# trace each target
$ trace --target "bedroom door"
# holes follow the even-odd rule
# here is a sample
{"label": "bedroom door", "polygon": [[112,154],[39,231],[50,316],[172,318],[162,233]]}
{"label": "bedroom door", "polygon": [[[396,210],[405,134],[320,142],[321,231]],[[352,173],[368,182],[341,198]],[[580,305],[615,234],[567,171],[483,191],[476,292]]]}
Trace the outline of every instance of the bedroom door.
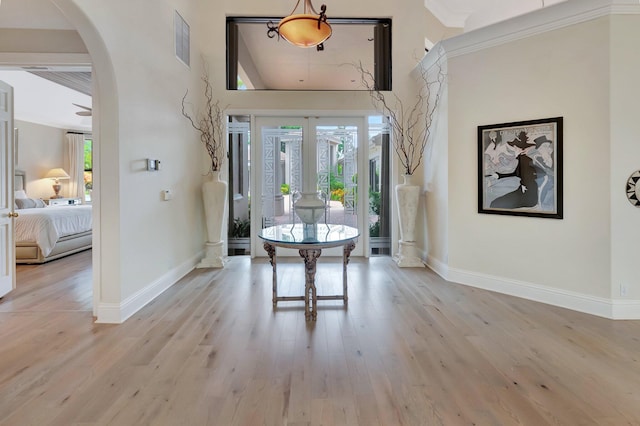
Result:
{"label": "bedroom door", "polygon": [[13,218],[16,214],[13,209],[14,197],[13,175],[14,171],[14,152],[13,137],[14,133],[13,120],[13,88],[0,80],[0,298],[15,288],[15,251]]}

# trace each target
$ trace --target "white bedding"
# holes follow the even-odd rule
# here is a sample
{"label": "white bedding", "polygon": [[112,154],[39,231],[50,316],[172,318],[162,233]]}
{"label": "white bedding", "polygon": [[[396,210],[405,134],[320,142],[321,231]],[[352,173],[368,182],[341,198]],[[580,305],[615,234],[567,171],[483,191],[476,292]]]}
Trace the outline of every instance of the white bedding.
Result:
{"label": "white bedding", "polygon": [[76,206],[51,206],[43,208],[39,208],[23,209],[17,210],[18,216],[15,221],[15,228],[16,242],[36,242],[45,257],[49,255],[59,238],[66,236],[91,230],[92,228],[92,214],[91,205],[78,205]]}

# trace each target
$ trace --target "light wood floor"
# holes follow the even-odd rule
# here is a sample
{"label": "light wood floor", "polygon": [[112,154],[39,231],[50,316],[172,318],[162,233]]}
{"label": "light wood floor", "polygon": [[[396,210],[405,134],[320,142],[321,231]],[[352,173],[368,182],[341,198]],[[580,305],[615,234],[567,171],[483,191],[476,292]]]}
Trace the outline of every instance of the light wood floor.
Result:
{"label": "light wood floor", "polygon": [[[0,302],[0,425],[13,425],[494,425],[640,425],[640,322],[612,321],[445,282],[427,269],[398,269],[389,258],[353,259],[349,266],[350,300],[346,309],[340,302],[326,301],[320,304],[317,323],[305,323],[302,303],[288,301],[274,311],[271,304],[271,268],[266,260],[236,257],[222,270],[195,270],[122,325],[95,325],[91,316],[90,251],[44,265],[18,267],[19,288]],[[283,295],[299,291],[303,273],[300,258],[279,264]],[[341,286],[340,265],[321,257],[319,267],[320,291],[332,292]]]}

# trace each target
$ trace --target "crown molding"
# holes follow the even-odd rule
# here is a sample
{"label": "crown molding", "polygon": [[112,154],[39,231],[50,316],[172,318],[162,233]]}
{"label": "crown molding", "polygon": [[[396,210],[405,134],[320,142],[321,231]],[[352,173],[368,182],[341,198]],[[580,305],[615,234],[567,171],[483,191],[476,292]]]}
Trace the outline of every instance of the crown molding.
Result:
{"label": "crown molding", "polygon": [[619,14],[640,14],[640,0],[570,0],[559,3],[485,27],[481,28],[444,40],[440,42],[448,58],[467,54],[543,33],[599,18],[605,16]]}

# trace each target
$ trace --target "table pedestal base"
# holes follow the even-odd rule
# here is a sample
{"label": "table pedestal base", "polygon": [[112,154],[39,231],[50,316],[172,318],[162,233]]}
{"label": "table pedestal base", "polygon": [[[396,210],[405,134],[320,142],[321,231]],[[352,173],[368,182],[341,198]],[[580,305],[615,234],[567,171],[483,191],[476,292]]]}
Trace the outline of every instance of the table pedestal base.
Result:
{"label": "table pedestal base", "polygon": [[275,308],[278,301],[299,301],[304,300],[305,304],[305,319],[308,321],[317,319],[317,300],[343,300],[346,305],[348,301],[347,274],[347,264],[349,263],[350,255],[355,247],[355,242],[351,241],[344,245],[343,254],[343,294],[339,295],[317,295],[315,279],[317,259],[321,256],[322,249],[300,249],[299,254],[303,258],[305,265],[305,292],[304,296],[278,296],[277,291],[277,266],[276,247],[266,241],[263,246],[269,256],[272,267],[272,303]]}
{"label": "table pedestal base", "polygon": [[321,250],[317,249],[302,249],[298,251],[300,255],[304,260],[305,266],[305,293],[304,297],[305,305],[305,318],[307,321],[312,320],[316,320],[317,316],[317,292],[315,282],[316,266],[317,260],[321,254]]}

